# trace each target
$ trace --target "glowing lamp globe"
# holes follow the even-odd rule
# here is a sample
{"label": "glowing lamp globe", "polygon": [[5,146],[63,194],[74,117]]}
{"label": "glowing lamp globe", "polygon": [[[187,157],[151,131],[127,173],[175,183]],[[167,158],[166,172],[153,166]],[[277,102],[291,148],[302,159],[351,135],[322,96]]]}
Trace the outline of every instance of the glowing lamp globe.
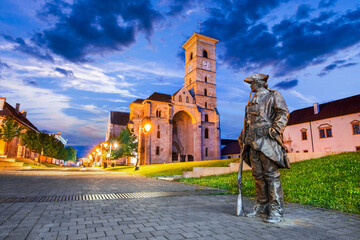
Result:
{"label": "glowing lamp globe", "polygon": [[151,127],[151,124],[145,124],[145,126],[144,127],[147,132],[150,131]]}

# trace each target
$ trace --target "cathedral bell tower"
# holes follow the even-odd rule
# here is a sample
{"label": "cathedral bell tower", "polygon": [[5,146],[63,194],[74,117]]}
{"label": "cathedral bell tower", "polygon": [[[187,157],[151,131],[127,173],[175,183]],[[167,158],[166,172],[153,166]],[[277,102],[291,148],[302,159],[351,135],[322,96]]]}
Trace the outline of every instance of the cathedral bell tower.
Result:
{"label": "cathedral bell tower", "polygon": [[207,109],[216,109],[216,70],[215,49],[215,45],[219,40],[198,33],[194,33],[186,42],[182,47],[185,49],[185,71],[184,86],[187,88],[194,98],[197,106]]}

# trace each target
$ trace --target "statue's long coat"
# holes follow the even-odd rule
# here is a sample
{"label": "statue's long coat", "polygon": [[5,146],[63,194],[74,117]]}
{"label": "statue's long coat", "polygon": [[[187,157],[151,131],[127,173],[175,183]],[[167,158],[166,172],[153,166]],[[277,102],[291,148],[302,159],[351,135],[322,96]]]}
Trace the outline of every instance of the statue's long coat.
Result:
{"label": "statue's long coat", "polygon": [[[243,160],[250,166],[251,166],[248,154],[249,147],[261,152],[270,159],[276,163],[281,168],[290,168],[290,166],[282,140],[282,134],[286,126],[289,117],[288,108],[282,96],[279,92],[272,90],[268,90],[257,93],[247,107],[245,121],[245,139],[241,140],[244,133],[244,129],[239,137],[239,141],[243,143],[244,149],[242,153]],[[278,139],[276,140],[270,137],[269,132],[269,128],[275,129],[278,135]]]}

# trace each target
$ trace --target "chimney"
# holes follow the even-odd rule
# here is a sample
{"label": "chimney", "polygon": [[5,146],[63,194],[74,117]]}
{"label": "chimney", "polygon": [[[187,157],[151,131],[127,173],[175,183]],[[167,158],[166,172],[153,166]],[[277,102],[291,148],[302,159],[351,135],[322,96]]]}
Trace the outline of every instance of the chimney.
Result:
{"label": "chimney", "polygon": [[3,110],[5,105],[6,99],[5,97],[0,97],[0,111],[2,111]]}
{"label": "chimney", "polygon": [[27,111],[23,110],[22,113],[22,114],[26,119],[27,115]]}
{"label": "chimney", "polygon": [[319,113],[319,104],[318,103],[314,103],[313,107],[314,109],[314,113],[315,115]]}
{"label": "chimney", "polygon": [[19,113],[20,105],[20,103],[16,103],[16,112]]}

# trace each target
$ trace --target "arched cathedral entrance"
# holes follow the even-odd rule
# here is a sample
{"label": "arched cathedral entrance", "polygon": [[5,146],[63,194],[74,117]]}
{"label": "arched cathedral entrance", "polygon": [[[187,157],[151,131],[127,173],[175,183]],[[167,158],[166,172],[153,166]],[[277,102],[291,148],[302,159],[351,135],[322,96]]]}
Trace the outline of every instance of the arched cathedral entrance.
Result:
{"label": "arched cathedral entrance", "polygon": [[173,126],[172,137],[173,141],[172,146],[172,161],[179,161],[183,162],[188,161],[193,161],[194,157],[194,129],[191,116],[187,112],[183,111],[179,111],[174,115],[173,120]]}

